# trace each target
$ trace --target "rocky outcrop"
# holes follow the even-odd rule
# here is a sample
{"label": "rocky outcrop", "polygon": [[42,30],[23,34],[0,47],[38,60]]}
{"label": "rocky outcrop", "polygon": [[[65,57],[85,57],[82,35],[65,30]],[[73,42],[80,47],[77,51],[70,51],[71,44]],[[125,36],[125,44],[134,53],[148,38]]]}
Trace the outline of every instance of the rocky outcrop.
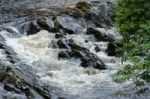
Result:
{"label": "rocky outcrop", "polygon": [[58,27],[58,25],[60,26],[64,29],[68,31],[67,32],[70,34],[79,33],[83,32],[86,28],[86,24],[85,24],[84,20],[80,19],[76,19],[70,16],[66,15],[61,15],[63,16],[58,16],[56,19],[56,23]]}
{"label": "rocky outcrop", "polygon": [[106,67],[104,63],[98,58],[98,56],[93,53],[92,53],[87,49],[83,47],[78,46],[80,45],[75,44],[73,40],[69,40],[67,45],[63,45],[62,49],[63,48],[69,49],[71,50],[61,51],[58,55],[59,60],[61,58],[69,58],[67,59],[72,58],[79,58],[81,61],[81,66],[84,67],[91,67],[102,70],[102,69],[106,69]]}

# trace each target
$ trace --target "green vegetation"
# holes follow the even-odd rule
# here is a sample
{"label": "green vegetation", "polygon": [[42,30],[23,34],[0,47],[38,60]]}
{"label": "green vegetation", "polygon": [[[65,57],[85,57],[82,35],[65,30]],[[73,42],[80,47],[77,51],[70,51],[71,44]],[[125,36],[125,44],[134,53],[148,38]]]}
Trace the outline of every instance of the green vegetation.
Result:
{"label": "green vegetation", "polygon": [[141,86],[145,84],[150,82],[150,39],[150,0],[117,0],[117,5],[115,9],[116,15],[116,17],[115,22],[119,32],[123,37],[122,43],[123,47],[120,49],[118,50],[122,52],[122,54],[120,55],[124,60],[128,60],[133,64],[131,65],[125,66],[125,68],[124,69],[119,71],[117,74],[113,75],[113,79],[118,82],[122,82],[126,80],[131,78],[131,77],[136,79],[135,82],[135,83],[137,86]]}

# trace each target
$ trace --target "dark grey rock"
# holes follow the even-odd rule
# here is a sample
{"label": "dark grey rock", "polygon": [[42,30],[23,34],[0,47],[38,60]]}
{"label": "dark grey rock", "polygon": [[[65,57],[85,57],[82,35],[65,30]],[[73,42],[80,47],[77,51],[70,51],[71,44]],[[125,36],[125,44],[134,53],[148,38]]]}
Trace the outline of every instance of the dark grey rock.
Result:
{"label": "dark grey rock", "polygon": [[71,34],[75,33],[79,33],[83,32],[86,28],[86,24],[85,24],[84,20],[80,19],[76,19],[70,16],[66,15],[61,15],[63,16],[58,16],[56,20],[59,25],[65,29]]}
{"label": "dark grey rock", "polygon": [[58,40],[57,44],[59,48],[69,49],[70,47],[68,45],[68,41],[66,40]]}
{"label": "dark grey rock", "polygon": [[95,37],[97,41],[108,41],[113,42],[115,40],[112,38],[108,35],[104,33],[102,33],[98,30],[95,28],[88,28],[86,34],[93,35]]}
{"label": "dark grey rock", "polygon": [[33,35],[39,32],[41,29],[37,23],[38,22],[34,21],[30,23],[29,28],[27,31],[27,35]]}
{"label": "dark grey rock", "polygon": [[58,55],[59,60],[61,58],[79,58],[81,61],[81,66],[84,67],[92,67],[98,69],[106,69],[106,67],[104,63],[98,58],[98,56],[93,53],[92,53],[87,49],[83,47],[78,46],[80,45],[75,44],[73,40],[69,40],[68,42],[69,42],[68,44],[71,49],[72,50],[61,51]]}
{"label": "dark grey rock", "polygon": [[41,18],[37,19],[37,24],[42,28],[48,31],[52,31],[54,28],[54,23],[52,19],[51,18],[43,17],[45,18]]}
{"label": "dark grey rock", "polygon": [[102,51],[101,50],[99,46],[97,44],[95,47],[95,51],[98,52]]}

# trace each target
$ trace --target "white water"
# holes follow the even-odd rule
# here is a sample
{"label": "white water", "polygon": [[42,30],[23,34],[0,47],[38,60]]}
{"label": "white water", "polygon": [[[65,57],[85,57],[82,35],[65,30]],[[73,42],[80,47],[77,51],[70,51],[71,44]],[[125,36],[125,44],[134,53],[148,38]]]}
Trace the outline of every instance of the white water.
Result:
{"label": "white water", "polygon": [[[86,93],[84,92],[89,92],[89,94],[92,89],[93,91],[95,87],[98,88],[102,88],[106,89],[103,91],[110,91],[107,89],[119,88],[119,85],[113,82],[110,76],[112,73],[116,72],[116,68],[121,65],[120,64],[119,60],[115,57],[108,57],[104,51],[98,52],[100,53],[96,53],[94,49],[94,45],[96,44],[100,46],[102,50],[105,50],[107,47],[107,42],[94,42],[94,38],[91,38],[93,37],[82,34],[67,35],[67,38],[70,38],[74,40],[78,45],[83,46],[87,48],[92,52],[96,54],[106,65],[108,65],[109,70],[103,70],[101,71],[96,69],[90,68],[82,68],[80,65],[80,61],[79,59],[59,60],[58,59],[58,52],[62,50],[58,49],[48,48],[48,46],[52,40],[56,40],[54,36],[56,35],[53,33],[48,33],[47,31],[43,30],[38,33],[34,35],[21,37],[22,38],[15,38],[7,37],[7,38],[6,42],[8,46],[10,46],[17,52],[18,56],[22,61],[23,62],[32,65],[36,72],[36,73],[40,78],[38,79],[44,83],[49,84],[52,86],[56,86],[63,89],[63,91],[72,95],[81,95]],[[90,95],[84,96],[90,99],[94,96]],[[85,39],[87,39],[90,41],[87,43],[85,43]]]}

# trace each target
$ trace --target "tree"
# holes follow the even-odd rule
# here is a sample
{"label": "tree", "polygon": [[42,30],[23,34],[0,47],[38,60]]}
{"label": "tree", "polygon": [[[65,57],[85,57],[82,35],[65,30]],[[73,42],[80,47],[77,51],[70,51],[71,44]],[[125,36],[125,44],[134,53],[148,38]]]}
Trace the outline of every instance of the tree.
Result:
{"label": "tree", "polygon": [[[123,47],[119,50],[123,52],[124,53],[120,55],[126,60],[131,60],[129,61],[133,64],[131,65],[130,66],[130,72],[126,72],[129,70],[127,69],[122,70],[122,73],[125,73],[126,77],[124,80],[128,79],[131,77],[135,76],[148,83],[150,82],[150,0],[117,0],[117,5],[115,9],[116,15],[116,17],[115,22],[119,32],[123,37],[122,43]],[[129,67],[129,65],[125,67],[125,68]],[[138,83],[137,83],[137,85],[141,85]],[[119,74],[121,74],[120,71]],[[135,81],[138,82],[139,82],[140,81]]]}

